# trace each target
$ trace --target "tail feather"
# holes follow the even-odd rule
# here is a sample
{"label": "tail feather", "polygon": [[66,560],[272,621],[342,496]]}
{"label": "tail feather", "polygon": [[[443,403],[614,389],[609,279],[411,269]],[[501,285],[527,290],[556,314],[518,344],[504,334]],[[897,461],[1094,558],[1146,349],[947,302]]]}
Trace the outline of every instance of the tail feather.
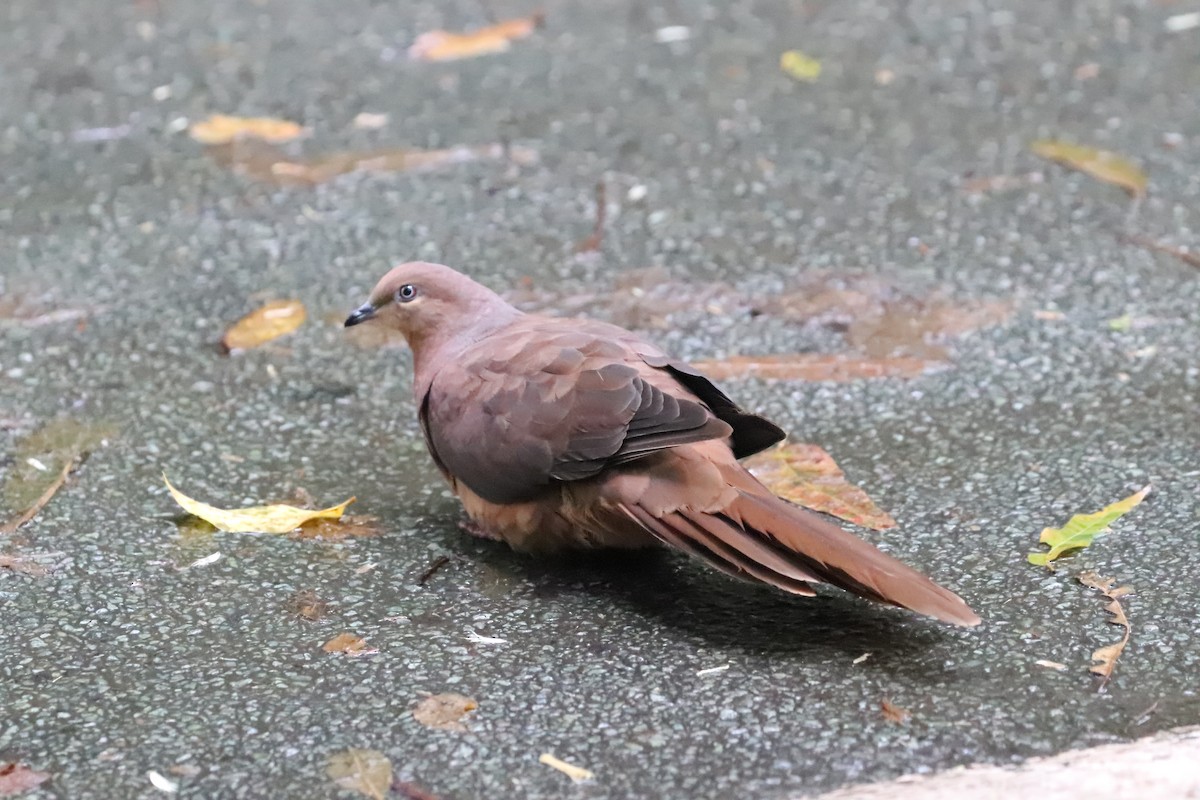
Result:
{"label": "tail feather", "polygon": [[764,582],[796,594],[814,594],[808,583],[824,582],[876,601],[906,608],[951,623],[972,627],[981,621],[960,597],[871,545],[820,517],[772,495],[760,486],[757,492],[739,486],[736,498],[718,514],[683,508],[657,517],[637,505],[625,507],[626,513],[661,540],[695,556],[728,573]]}

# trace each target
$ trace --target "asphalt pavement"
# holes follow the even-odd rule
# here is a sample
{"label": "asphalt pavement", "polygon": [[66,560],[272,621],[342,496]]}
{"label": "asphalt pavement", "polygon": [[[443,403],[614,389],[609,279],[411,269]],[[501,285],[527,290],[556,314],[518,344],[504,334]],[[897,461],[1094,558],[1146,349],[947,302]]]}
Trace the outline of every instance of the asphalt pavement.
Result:
{"label": "asphalt pavement", "polygon": [[[545,25],[506,52],[445,64],[411,63],[405,50],[424,30],[472,28],[535,10],[519,3],[100,0],[78,3],[9,0],[0,12],[0,466],[16,471],[21,438],[46,421],[66,417],[115,428],[32,523],[0,538],[0,555],[43,558],[46,576],[0,568],[0,762],[19,761],[51,775],[29,798],[155,798],[151,770],[176,783],[181,798],[350,797],[325,774],[329,756],[352,747],[382,751],[398,777],[440,798],[779,798],[967,764],[1006,764],[1200,723],[1196,610],[1200,516],[1200,267],[1123,240],[1123,235],[1200,249],[1200,28],[1168,31],[1167,19],[1194,10],[1189,3],[887,2],[540,3]],[[900,525],[868,537],[965,596],[985,622],[965,631],[829,591],[805,601],[733,581],[675,555],[537,563],[460,532],[459,513],[424,452],[411,402],[407,351],[349,341],[339,323],[390,264],[417,258],[451,263],[496,288],[606,293],[622,270],[659,266],[675,280],[768,297],[814,274],[861,272],[911,291],[1011,304],[1007,320],[951,342],[952,366],[911,380],[726,382],[730,395],[826,450]],[[419,173],[358,172],[312,186],[277,186],[228,169],[189,136],[187,126],[211,113],[290,118],[311,130],[286,153],[505,143],[534,159],[489,158]],[[161,475],[195,496],[229,506],[283,499],[301,488],[322,504],[357,496],[354,511],[378,517],[379,535],[332,541],[198,531],[182,522]],[[646,333],[686,359],[844,347],[839,331],[711,304],[676,310]],[[1154,493],[1109,534],[1052,573],[1025,562],[1042,529],[1122,498],[1149,483]],[[1145,198],[1037,158],[1028,147],[1042,137],[1102,147],[1131,158],[1150,178]],[[226,326],[267,298],[303,300],[309,321],[285,340],[229,357],[215,346]],[[1130,641],[1103,692],[1088,671],[1092,651],[1120,639],[1099,595],[1074,580],[1091,569],[1129,584]],[[447,691],[476,700],[462,731],[430,729],[409,713],[422,696]],[[599,253],[573,252],[592,230],[596,182],[605,182],[608,212]],[[781,73],[779,54],[794,47],[823,63],[813,84]],[[321,650],[342,631],[365,637],[377,653],[354,658]],[[537,761],[545,752],[595,773],[582,784]],[[296,593],[309,591],[329,605],[318,622],[297,613]],[[901,724],[881,713],[884,699],[909,713]]]}

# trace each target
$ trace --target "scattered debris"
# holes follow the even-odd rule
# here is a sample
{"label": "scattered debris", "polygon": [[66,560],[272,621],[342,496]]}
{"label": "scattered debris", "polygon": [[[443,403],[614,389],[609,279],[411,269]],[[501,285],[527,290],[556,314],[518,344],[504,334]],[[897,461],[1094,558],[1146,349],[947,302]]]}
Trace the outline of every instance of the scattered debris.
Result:
{"label": "scattered debris", "polygon": [[1120,602],[1120,598],[1124,597],[1134,591],[1128,586],[1115,586],[1115,579],[1102,577],[1092,571],[1080,574],[1077,578],[1081,584],[1099,591],[1110,601],[1104,608],[1112,616],[1107,619],[1107,623],[1122,626],[1125,632],[1121,641],[1095,650],[1092,655],[1092,660],[1097,663],[1090,667],[1090,672],[1102,678],[1097,691],[1102,691],[1112,676],[1116,663],[1129,641],[1131,634],[1131,626]]}
{"label": "scattered debris", "polygon": [[605,184],[602,180],[596,183],[595,196],[596,209],[593,231],[590,235],[576,244],[573,251],[578,254],[583,253],[599,251],[602,244],[606,215],[606,189]]}
{"label": "scattered debris", "polygon": [[439,798],[424,788],[412,782],[395,780],[391,786],[392,791],[397,793],[405,800],[439,800]]}
{"label": "scattered debris", "polygon": [[437,572],[452,560],[447,556],[439,556],[433,563],[418,579],[418,585],[423,585]]}
{"label": "scattered debris", "polygon": [[379,113],[361,112],[355,116],[352,123],[355,128],[361,130],[377,130],[386,126],[389,122],[390,118],[387,113]]}
{"label": "scattered debris", "polygon": [[270,145],[250,141],[209,148],[208,152],[218,164],[255,180],[281,186],[316,186],[343,175],[358,172],[389,173],[424,172],[461,164],[484,160],[503,160],[522,167],[538,162],[538,152],[530,148],[498,143],[431,150],[407,148],[390,148],[362,151],[336,151],[303,158],[295,158]]}
{"label": "scattered debris", "polygon": [[871,657],[872,653],[866,652],[852,660],[852,665],[857,665],[862,663],[866,661]]}
{"label": "scattered debris", "polygon": [[797,353],[796,354],[752,356],[732,356],[717,360],[704,360],[693,362],[693,366],[715,380],[725,380],[755,378],[768,380],[845,382],[855,380],[895,377],[902,378],[916,378],[935,370],[938,365],[925,359],[910,357],[876,358],[846,354]]}
{"label": "scattered debris", "polygon": [[1191,266],[1200,268],[1200,253],[1194,253],[1188,249],[1168,246],[1147,237],[1134,235],[1122,235],[1122,239],[1127,242],[1141,246],[1153,251],[1170,255]]}
{"label": "scattered debris", "polygon": [[728,663],[720,666],[702,669],[696,672],[696,677],[701,677],[724,672],[730,669],[731,665]]}
{"label": "scattered debris", "polygon": [[1141,713],[1135,716],[1132,727],[1138,727],[1148,722],[1155,713],[1159,705],[1159,701],[1156,700],[1154,703]]}
{"label": "scattered debris", "polygon": [[905,724],[912,715],[907,709],[894,705],[888,698],[882,698],[880,705],[883,718],[890,723],[900,725]]}
{"label": "scattered debris", "polygon": [[1200,12],[1188,12],[1169,16],[1164,22],[1164,27],[1167,32],[1174,33],[1178,33],[1188,31],[1200,27]]}
{"label": "scattered debris", "polygon": [[566,774],[574,782],[582,782],[590,780],[594,778],[594,773],[588,769],[576,766],[561,760],[549,753],[544,753],[539,756],[539,763],[546,765]]}
{"label": "scattered debris", "polygon": [[0,525],[0,535],[12,533],[36,517],[49,503],[66,482],[71,474],[88,456],[93,449],[102,445],[115,433],[115,427],[106,423],[82,421],[68,416],[47,423],[19,441],[13,450],[15,465],[7,471],[3,487],[4,500],[12,507],[24,509]]}
{"label": "scattered debris", "polygon": [[492,645],[507,644],[508,640],[502,638],[485,636],[478,633],[471,629],[466,629],[466,637],[469,642],[476,644]]}
{"label": "scattered debris", "polygon": [[797,81],[812,83],[818,79],[822,71],[822,66],[820,61],[809,56],[798,50],[793,49],[784,52],[780,59],[780,67],[783,72]]}
{"label": "scattered debris", "polygon": [[338,653],[353,657],[358,657],[377,654],[378,649],[370,647],[364,638],[358,637],[348,632],[342,633],[325,643],[321,648],[327,653]]}
{"label": "scattered debris", "polygon": [[90,143],[115,141],[127,138],[132,132],[132,126],[128,124],[114,126],[85,128],[72,131],[71,140],[77,143]]}
{"label": "scattered debris", "polygon": [[189,126],[189,134],[193,140],[205,145],[219,145],[226,144],[242,139],[255,139],[274,144],[279,144],[291,141],[306,133],[306,129],[296,123],[285,120],[272,118],[247,118],[216,114]]}
{"label": "scattered debris", "polygon": [[1108,320],[1107,325],[1110,331],[1121,333],[1127,333],[1133,328],[1133,317],[1127,312],[1118,317]]}
{"label": "scattered debris", "polygon": [[234,351],[255,348],[297,330],[306,320],[306,309],[298,299],[269,302],[241,318],[225,332],[220,342],[222,350],[227,353]]}
{"label": "scattered debris", "polygon": [[288,535],[295,539],[315,539],[332,542],[341,541],[348,538],[365,538],[379,535],[383,532],[378,525],[378,518],[371,515],[344,514],[341,518],[324,517],[308,520]]}
{"label": "scattered debris", "polygon": [[1067,665],[1057,662],[1041,659],[1034,661],[1035,665],[1042,667],[1059,671],[1063,671],[1067,669]]}
{"label": "scattered debris", "polygon": [[1135,165],[1124,157],[1109,151],[1052,140],[1037,140],[1030,145],[1030,149],[1038,156],[1055,161],[1073,169],[1084,172],[1099,180],[1121,187],[1137,199],[1145,195],[1148,181],[1146,175]]}
{"label": "scattered debris", "polygon": [[1148,484],[1142,490],[1095,513],[1074,515],[1063,528],[1044,528],[1040,535],[1039,542],[1050,547],[1048,551],[1031,553],[1027,556],[1029,563],[1054,570],[1051,563],[1065,554],[1089,546],[1097,536],[1103,534],[1111,524],[1141,503],[1153,488]]}
{"label": "scattered debris", "polygon": [[673,25],[659,28],[654,32],[654,39],[656,43],[667,44],[676,43],[686,41],[691,38],[691,30],[688,26],[680,25]]}
{"label": "scattered debris", "polygon": [[800,506],[832,515],[857,525],[875,530],[885,530],[896,526],[895,520],[877,506],[863,490],[849,483],[844,473],[825,450],[814,444],[784,442],[778,446],[752,456],[744,462],[745,467],[777,495]]}
{"label": "scattered debris", "polygon": [[289,598],[286,605],[293,614],[307,621],[318,621],[326,615],[329,604],[317,596],[313,590],[305,589],[294,592]]}
{"label": "scattered debris", "polygon": [[25,764],[14,762],[0,763],[0,796],[6,796],[20,794],[41,784],[51,777],[49,773],[35,771]]}
{"label": "scattered debris", "polygon": [[340,518],[348,505],[355,501],[353,497],[335,506],[319,510],[305,509],[289,505],[277,504],[237,509],[221,509],[193,499],[178,491],[164,475],[164,481],[174,499],[185,511],[208,522],[221,531],[242,533],[251,532],[278,534],[291,532],[309,520],[321,518]]}
{"label": "scattered debris", "polygon": [[151,770],[146,773],[146,777],[155,788],[165,793],[173,794],[179,792],[179,782],[170,779],[156,771]]}
{"label": "scattered debris", "polygon": [[6,569],[33,577],[41,577],[48,574],[49,570],[37,560],[35,556],[17,556],[0,554],[0,569]]}
{"label": "scattered debris", "polygon": [[467,729],[461,720],[470,712],[476,710],[478,705],[474,699],[456,693],[444,693],[423,697],[411,712],[415,720],[426,727],[464,733]]}
{"label": "scattered debris", "polygon": [[440,30],[429,31],[418,36],[408,51],[408,57],[414,61],[436,62],[456,60],[509,51],[513,41],[528,37],[544,23],[544,15],[539,12],[526,17],[511,19],[472,31],[463,33]]}
{"label": "scattered debris", "polygon": [[1040,321],[1061,321],[1067,317],[1062,311],[1056,310],[1035,310],[1033,313],[1033,317]]}
{"label": "scattered debris", "polygon": [[186,567],[181,568],[181,570],[186,570],[206,566],[214,563],[222,557],[222,553],[218,551],[207,556],[197,559]]}
{"label": "scattered debris", "polygon": [[380,750],[351,748],[331,755],[327,759],[326,773],[340,788],[352,790],[375,800],[384,800],[392,786],[392,763]]}

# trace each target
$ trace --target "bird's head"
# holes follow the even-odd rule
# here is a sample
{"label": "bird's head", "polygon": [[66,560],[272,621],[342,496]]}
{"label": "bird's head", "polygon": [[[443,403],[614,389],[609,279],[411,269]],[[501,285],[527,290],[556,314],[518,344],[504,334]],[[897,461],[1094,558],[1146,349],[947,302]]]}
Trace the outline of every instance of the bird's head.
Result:
{"label": "bird's head", "polygon": [[401,332],[415,352],[431,342],[441,342],[515,311],[509,304],[489,289],[447,266],[424,262],[409,262],[394,267],[383,276],[371,292],[367,301],[350,314],[343,325],[348,327],[370,322]]}

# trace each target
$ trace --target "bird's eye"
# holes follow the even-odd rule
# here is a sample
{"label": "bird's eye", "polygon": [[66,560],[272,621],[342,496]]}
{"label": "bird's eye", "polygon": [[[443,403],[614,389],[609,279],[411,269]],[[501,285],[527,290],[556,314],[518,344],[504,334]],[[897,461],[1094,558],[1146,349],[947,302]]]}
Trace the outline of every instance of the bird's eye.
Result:
{"label": "bird's eye", "polygon": [[396,293],[396,297],[399,302],[408,302],[414,299],[417,294],[417,290],[415,286],[411,284],[405,284],[398,289]]}

